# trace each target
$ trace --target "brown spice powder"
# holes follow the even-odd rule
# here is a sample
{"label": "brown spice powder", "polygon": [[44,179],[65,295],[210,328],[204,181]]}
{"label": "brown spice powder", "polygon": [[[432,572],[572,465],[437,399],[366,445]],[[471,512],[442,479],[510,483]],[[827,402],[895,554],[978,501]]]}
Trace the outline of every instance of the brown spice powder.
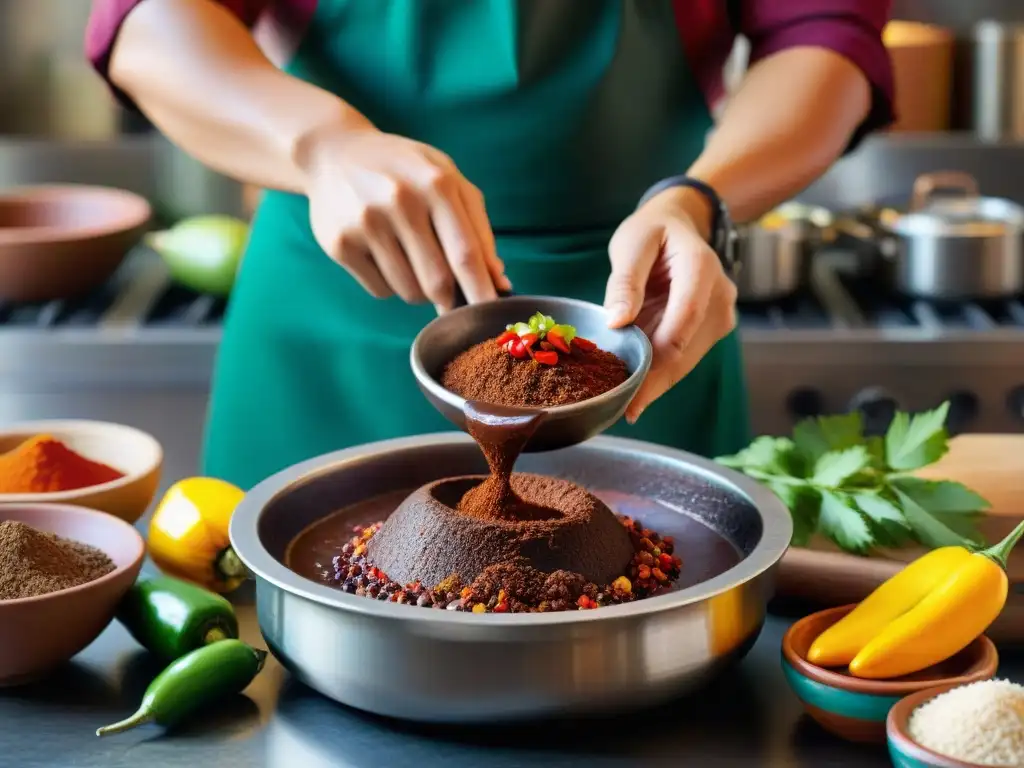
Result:
{"label": "brown spice powder", "polygon": [[42,595],[94,581],[115,569],[115,565],[105,553],[94,547],[49,533],[40,531],[22,522],[9,520],[0,522],[0,600],[18,599]]}
{"label": "brown spice powder", "polygon": [[612,389],[625,381],[630,376],[625,363],[613,353],[598,349],[587,352],[575,347],[571,355],[561,355],[558,365],[547,366],[530,359],[515,359],[492,339],[473,346],[449,362],[442,374],[441,383],[447,389],[466,399],[516,407],[547,407],[570,404],[589,399]]}

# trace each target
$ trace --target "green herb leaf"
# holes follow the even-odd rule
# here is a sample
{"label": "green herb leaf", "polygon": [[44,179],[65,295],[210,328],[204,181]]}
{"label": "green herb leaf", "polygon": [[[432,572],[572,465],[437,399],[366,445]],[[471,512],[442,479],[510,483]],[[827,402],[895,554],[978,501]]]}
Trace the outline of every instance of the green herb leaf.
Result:
{"label": "green herb leaf", "polygon": [[933,463],[943,456],[948,450],[947,440],[948,436],[944,425],[949,409],[948,401],[934,410],[915,415],[911,417],[904,413],[896,413],[885,437],[886,464],[896,471],[905,471],[917,469]]}
{"label": "green herb leaf", "polygon": [[853,500],[857,507],[872,521],[879,524],[894,524],[906,528],[907,523],[902,512],[898,506],[878,493],[860,492],[852,495]]}
{"label": "green herb leaf", "polygon": [[971,539],[960,534],[923,508],[911,497],[897,488],[893,488],[894,492],[899,501],[906,519],[914,533],[916,539],[926,546],[934,548],[946,546],[962,546],[970,549],[974,547],[976,542]]}
{"label": "green herb leaf", "polygon": [[928,512],[954,514],[974,514],[989,508],[990,504],[981,496],[960,483],[952,481],[933,481],[911,476],[891,478],[891,485],[910,497]]}
{"label": "green herb leaf", "polygon": [[789,509],[793,523],[793,532],[791,543],[795,546],[806,546],[818,526],[818,519],[821,502],[819,494],[807,486],[793,485],[767,480],[766,485],[782,502]]}
{"label": "green herb leaf", "polygon": [[577,336],[576,328],[570,325],[560,324],[554,324],[548,331],[548,333],[555,332],[562,336],[566,343],[571,343],[573,339]]}
{"label": "green herb leaf", "polygon": [[518,322],[513,325],[512,329],[520,336],[530,333],[536,332],[531,325],[527,323]]}
{"label": "green herb leaf", "polygon": [[842,450],[835,450],[822,454],[815,463],[811,481],[816,485],[831,488],[836,487],[870,465],[871,457],[864,445],[856,445]]}
{"label": "green herb leaf", "polygon": [[734,455],[721,457],[716,460],[726,466],[743,471],[750,470],[760,470],[774,474],[791,475],[791,458],[795,451],[795,444],[788,438],[782,438],[767,436],[757,437],[747,448]]}
{"label": "green herb leaf", "polygon": [[829,451],[839,451],[863,444],[863,422],[859,411],[847,414],[806,419],[797,424],[794,430],[793,438],[799,450],[813,462]]}
{"label": "green herb leaf", "polygon": [[818,526],[819,531],[848,552],[863,553],[870,549],[874,543],[873,535],[865,518],[854,505],[848,495],[831,491],[821,490],[821,505]]}

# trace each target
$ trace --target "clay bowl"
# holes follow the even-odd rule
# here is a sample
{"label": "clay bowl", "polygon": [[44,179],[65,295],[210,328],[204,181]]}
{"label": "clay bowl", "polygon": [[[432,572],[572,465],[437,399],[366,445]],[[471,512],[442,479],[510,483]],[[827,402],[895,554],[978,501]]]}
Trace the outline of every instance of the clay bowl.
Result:
{"label": "clay bowl", "polygon": [[846,605],[814,613],[793,624],[784,636],[782,646],[782,667],[788,683],[803,704],[806,712],[825,729],[846,740],[873,743],[884,743],[886,739],[886,719],[890,709],[906,696],[942,685],[954,686],[993,678],[998,665],[998,655],[993,643],[985,636],[980,637],[951,659],[910,676],[883,681],[866,680],[855,678],[838,669],[826,669],[807,662],[806,655],[814,639],[822,632],[853,610],[856,605]]}
{"label": "clay bowl", "polygon": [[525,448],[526,452],[548,451],[575,445],[601,433],[621,418],[650,368],[652,353],[650,342],[642,330],[635,326],[614,330],[608,328],[606,311],[598,305],[573,299],[530,296],[513,296],[490,302],[462,307],[440,316],[427,325],[414,340],[411,351],[411,366],[420,388],[434,407],[459,428],[465,430],[464,399],[440,385],[440,375],[445,365],[459,354],[475,344],[498,335],[508,324],[524,320],[538,311],[552,316],[559,322],[575,326],[580,335],[593,341],[601,348],[617,355],[626,363],[630,377],[619,386],[596,397],[574,404],[544,408],[545,418]]}
{"label": "clay bowl", "polygon": [[129,249],[138,242],[151,216],[151,207],[146,200],[130,192],[102,187],[63,185],[17,188],[0,193],[0,301],[33,302],[72,298],[89,292],[107,280],[122,262]]}
{"label": "clay bowl", "polygon": [[126,475],[111,482],[75,490],[47,493],[0,494],[0,509],[6,504],[72,504],[106,512],[132,524],[143,515],[155,496],[159,484],[163,460],[163,451],[157,440],[148,434],[132,427],[106,422],[75,420],[42,420],[15,424],[0,430],[0,454],[13,449],[29,438],[41,434],[50,434],[78,453],[92,460],[104,463],[122,472]]}
{"label": "clay bowl", "polygon": [[959,686],[959,683],[949,683],[915,693],[902,699],[890,710],[886,723],[886,728],[890,757],[895,768],[979,768],[978,764],[966,762],[945,756],[924,747],[911,738],[908,726],[911,714],[920,706],[937,696]]}
{"label": "clay bowl", "polygon": [[145,554],[145,546],[141,536],[131,525],[102,512],[68,505],[19,503],[0,506],[0,520],[18,520],[38,529],[94,546],[106,552],[116,565],[116,570],[92,582],[42,596],[12,600],[0,600],[0,686],[18,685],[39,678],[88,646],[107,626],[114,616],[117,605],[138,576]]}

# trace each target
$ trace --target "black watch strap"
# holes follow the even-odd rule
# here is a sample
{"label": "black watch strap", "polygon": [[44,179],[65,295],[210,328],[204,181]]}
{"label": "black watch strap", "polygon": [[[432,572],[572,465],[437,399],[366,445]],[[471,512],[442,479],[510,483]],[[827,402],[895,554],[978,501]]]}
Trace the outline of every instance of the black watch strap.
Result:
{"label": "black watch strap", "polygon": [[735,251],[736,232],[726,205],[716,191],[708,184],[696,178],[682,175],[665,178],[651,186],[641,198],[638,207],[657,195],[671,188],[682,187],[693,189],[704,196],[712,210],[711,231],[708,243],[719,257],[727,274],[734,276],[737,270]]}

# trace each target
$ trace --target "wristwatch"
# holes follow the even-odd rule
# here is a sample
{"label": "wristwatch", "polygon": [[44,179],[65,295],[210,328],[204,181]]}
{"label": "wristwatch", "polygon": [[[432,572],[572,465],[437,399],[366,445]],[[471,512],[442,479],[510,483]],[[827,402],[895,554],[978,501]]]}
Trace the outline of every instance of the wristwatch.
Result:
{"label": "wristwatch", "polygon": [[719,258],[727,275],[735,277],[739,268],[736,253],[736,243],[738,235],[726,205],[716,191],[708,184],[696,178],[681,175],[666,178],[651,186],[641,198],[638,208],[655,196],[671,188],[680,187],[692,189],[704,196],[712,211],[712,218],[708,243]]}

